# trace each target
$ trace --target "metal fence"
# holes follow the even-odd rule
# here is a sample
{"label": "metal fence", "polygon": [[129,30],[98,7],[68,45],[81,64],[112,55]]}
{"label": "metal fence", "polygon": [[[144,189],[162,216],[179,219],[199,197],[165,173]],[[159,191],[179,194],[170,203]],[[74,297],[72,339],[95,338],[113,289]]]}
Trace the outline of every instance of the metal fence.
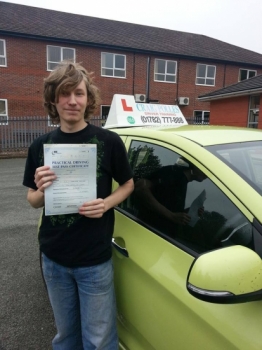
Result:
{"label": "metal fence", "polygon": [[[6,123],[0,123],[0,156],[4,154],[13,153],[26,152],[28,148],[35,138],[50,131],[54,130],[58,126],[51,125],[46,117],[17,117],[15,118],[9,118]],[[106,117],[96,116],[90,120],[90,123],[99,126],[103,126],[106,120]],[[198,120],[194,118],[187,118],[188,124],[209,124],[209,121],[204,121]]]}
{"label": "metal fence", "polygon": [[[49,121],[44,117],[26,117],[20,118],[9,118],[7,123],[0,124],[0,155],[4,153],[26,152],[28,148],[34,139],[50,131],[54,130],[58,126],[50,125]],[[90,123],[99,126],[103,126],[105,122],[105,118],[100,116],[94,117],[90,120]]]}

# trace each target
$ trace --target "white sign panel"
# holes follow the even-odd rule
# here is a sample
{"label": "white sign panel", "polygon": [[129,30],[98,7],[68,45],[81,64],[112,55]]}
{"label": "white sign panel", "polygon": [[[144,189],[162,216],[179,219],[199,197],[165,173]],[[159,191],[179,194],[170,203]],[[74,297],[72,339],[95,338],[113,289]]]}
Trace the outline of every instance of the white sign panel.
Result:
{"label": "white sign panel", "polygon": [[78,213],[78,208],[85,202],[96,199],[96,164],[97,148],[95,144],[44,144],[44,164],[49,165],[57,177],[51,186],[45,189],[45,215],[59,215],[73,213]]}
{"label": "white sign panel", "polygon": [[136,103],[133,95],[121,95],[115,94],[113,99],[107,120],[104,128],[135,126],[176,126],[187,125],[187,122],[182,113],[180,109],[177,105],[166,105],[146,103]]}

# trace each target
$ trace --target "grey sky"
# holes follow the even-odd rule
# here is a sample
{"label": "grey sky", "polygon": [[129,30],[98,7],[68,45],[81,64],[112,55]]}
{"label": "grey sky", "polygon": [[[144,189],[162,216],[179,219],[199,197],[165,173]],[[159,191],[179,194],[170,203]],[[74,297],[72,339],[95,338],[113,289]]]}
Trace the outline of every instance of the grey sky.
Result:
{"label": "grey sky", "polygon": [[51,9],[59,11],[67,12],[134,23],[205,35],[235,45],[257,52],[262,54],[262,1],[260,0],[193,0],[162,0],[158,2],[144,0],[132,0],[128,1],[118,0],[96,0],[91,2],[80,0],[8,0],[8,2]]}

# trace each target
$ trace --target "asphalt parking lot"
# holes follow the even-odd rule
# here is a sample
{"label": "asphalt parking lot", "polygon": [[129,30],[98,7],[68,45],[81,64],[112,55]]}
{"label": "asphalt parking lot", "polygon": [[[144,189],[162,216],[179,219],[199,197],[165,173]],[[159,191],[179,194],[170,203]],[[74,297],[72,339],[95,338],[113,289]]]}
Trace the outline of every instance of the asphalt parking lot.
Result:
{"label": "asphalt parking lot", "polygon": [[37,223],[41,210],[31,208],[26,199],[26,194],[27,190],[22,184],[25,159],[0,159],[0,177],[1,181],[0,202],[1,217],[0,222],[0,274],[1,278],[0,289],[0,350],[47,350],[51,349],[51,342],[55,332],[54,321],[45,288],[42,281],[39,266],[39,254],[36,230]]}

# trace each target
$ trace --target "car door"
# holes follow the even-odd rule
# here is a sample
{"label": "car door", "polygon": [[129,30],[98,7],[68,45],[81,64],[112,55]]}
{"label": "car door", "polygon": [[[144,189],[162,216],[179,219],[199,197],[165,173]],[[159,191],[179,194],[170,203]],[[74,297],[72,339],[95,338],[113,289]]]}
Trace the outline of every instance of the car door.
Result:
{"label": "car door", "polygon": [[[153,218],[152,223],[140,216],[141,198],[136,198],[135,192],[116,209],[115,230],[113,240],[113,254],[115,273],[115,282],[118,316],[118,325],[120,341],[123,349],[137,350],[204,349],[220,350],[225,349],[261,349],[261,337],[259,327],[261,320],[261,302],[231,305],[222,305],[212,304],[198,300],[189,294],[186,288],[187,277],[193,260],[200,254],[231,244],[241,244],[249,246],[252,229],[250,221],[238,208],[223,192],[223,184],[216,178],[216,184],[210,179],[215,176],[196,161],[194,166],[199,166],[206,176],[204,181],[188,185],[184,206],[190,205],[195,198],[205,190],[204,214],[195,226],[172,234],[172,223],[162,230],[152,212],[147,216]],[[178,163],[182,156],[176,148],[161,142],[136,138],[128,138],[127,144],[130,163],[134,171],[135,184],[141,179],[148,179],[153,172]],[[242,242],[220,242],[228,236],[228,230],[243,224],[243,230],[239,236]]]}

